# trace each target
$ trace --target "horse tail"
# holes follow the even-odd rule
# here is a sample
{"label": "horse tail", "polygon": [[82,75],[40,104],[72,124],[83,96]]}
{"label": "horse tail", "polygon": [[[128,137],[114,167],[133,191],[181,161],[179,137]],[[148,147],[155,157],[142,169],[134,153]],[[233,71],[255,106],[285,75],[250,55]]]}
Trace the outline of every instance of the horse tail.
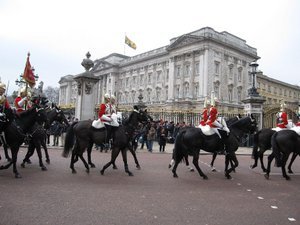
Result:
{"label": "horse tail", "polygon": [[64,149],[62,155],[64,157],[68,157],[70,150],[73,148],[75,140],[74,129],[74,125],[78,123],[75,123],[71,124],[68,128],[66,133],[65,140]]}
{"label": "horse tail", "polygon": [[252,158],[257,158],[258,150],[259,136],[261,132],[262,131],[258,131],[258,132],[254,134],[253,139],[253,145],[252,154]]}
{"label": "horse tail", "polygon": [[273,153],[276,161],[276,165],[277,167],[281,167],[282,163],[279,145],[278,144],[276,140],[276,139],[278,132],[274,133],[271,140],[272,146],[272,155]]}
{"label": "horse tail", "polygon": [[177,135],[175,139],[174,149],[173,152],[173,157],[175,161],[180,161],[184,160],[183,147],[184,149],[183,141],[183,137],[186,132],[185,130],[181,131],[177,134]]}

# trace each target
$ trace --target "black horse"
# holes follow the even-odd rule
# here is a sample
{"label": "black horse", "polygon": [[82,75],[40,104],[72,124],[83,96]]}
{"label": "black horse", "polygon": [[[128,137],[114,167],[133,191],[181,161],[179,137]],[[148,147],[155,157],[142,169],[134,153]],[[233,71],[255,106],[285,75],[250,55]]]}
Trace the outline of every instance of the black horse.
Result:
{"label": "black horse", "polygon": [[12,157],[12,161],[7,164],[0,167],[0,170],[4,169],[8,169],[12,164],[13,166],[13,171],[15,175],[16,178],[21,178],[21,176],[18,171],[16,166],[17,160],[17,156],[19,149],[20,145],[24,142],[24,140],[26,137],[26,133],[33,127],[36,122],[43,123],[43,122],[47,122],[47,118],[45,110],[37,105],[34,105],[34,106],[26,111],[21,113],[10,123],[7,126],[4,130],[5,135],[7,144],[8,144],[11,150]]}
{"label": "black horse", "polygon": [[66,118],[63,112],[59,107],[52,103],[52,107],[46,109],[46,114],[48,119],[48,123],[43,126],[37,123],[31,128],[30,138],[27,153],[21,164],[21,165],[24,169],[26,163],[31,163],[30,158],[34,153],[34,151],[36,148],[39,159],[39,164],[42,170],[45,171],[47,170],[46,166],[43,163],[41,149],[41,145],[45,151],[46,163],[50,164],[50,158],[48,153],[47,144],[46,146],[47,133],[46,129],[48,129],[49,125],[53,123],[53,121],[57,121],[66,125],[67,126],[69,126],[68,120]]}
{"label": "black horse", "polygon": [[[237,121],[242,118],[240,114],[238,116],[230,118],[231,119],[226,120],[227,127],[230,129],[231,125]],[[215,172],[216,171],[213,165],[214,165],[214,162],[218,154],[224,154],[224,152],[222,151],[218,152],[213,152],[212,160],[210,164],[211,167],[213,172]],[[191,166],[190,168],[188,158],[187,156],[184,160],[186,164],[186,165],[190,171],[194,171],[194,170]],[[174,164],[175,160],[174,159],[174,148],[173,150],[172,159],[170,163],[169,164],[168,168],[171,168]],[[233,163],[234,162],[230,161],[232,167],[233,167]]]}
{"label": "black horse", "polygon": [[[212,153],[217,152],[225,148],[226,152],[225,159],[225,174],[226,178],[231,179],[230,173],[238,166],[238,161],[235,153],[239,146],[240,141],[244,133],[253,133],[257,128],[257,124],[255,119],[252,116],[243,118],[235,122],[231,125],[231,129],[228,138],[225,131],[220,131],[221,136],[224,138],[222,142],[217,134],[207,136],[202,133],[201,129],[197,128],[187,128],[180,131],[176,139],[174,152],[175,164],[172,170],[174,177],[178,177],[176,170],[179,163],[188,155],[193,156],[193,163],[197,170],[200,176],[207,180],[207,177],[202,171],[199,166],[198,162],[200,150],[201,149]],[[228,169],[229,162],[231,159],[234,163],[232,168]]]}
{"label": "black horse", "polygon": [[266,151],[272,148],[271,142],[271,138],[274,133],[276,133],[276,131],[275,131],[270,128],[264,128],[260,130],[255,134],[254,133],[252,156],[254,160],[254,164],[249,166],[252,169],[256,168],[258,163],[258,159],[260,159],[261,167],[264,173],[265,171],[266,173],[266,169],[264,165],[263,158],[265,151]]}
{"label": "black horse", "polygon": [[287,175],[286,172],[285,166],[289,156],[291,152],[298,154],[300,154],[300,137],[295,131],[291,130],[282,130],[275,133],[274,134],[271,139],[272,147],[272,152],[268,157],[268,163],[267,170],[265,176],[268,180],[269,178],[269,174],[271,170],[271,163],[274,158],[275,157],[277,161],[277,166],[281,166],[282,172],[283,177],[287,180],[290,180],[290,176]]}
{"label": "black horse", "polygon": [[[15,115],[14,111],[10,108],[5,108],[4,110],[2,109],[0,119],[0,146],[2,146],[4,150],[5,157],[9,163],[12,160],[8,153],[8,146],[5,139],[4,131],[7,126],[14,120],[15,116]],[[1,160],[1,155],[0,158]],[[3,107],[0,107],[1,108]]]}
{"label": "black horse", "polygon": [[[96,129],[92,127],[92,120],[87,120],[83,121],[80,121],[71,125],[67,131],[65,140],[65,144],[63,154],[66,158],[73,147],[70,166],[72,173],[77,173],[74,167],[74,163],[80,158],[84,164],[86,168],[86,172],[89,172],[89,166],[83,156],[84,151],[88,148],[89,149],[93,144],[100,145],[104,143],[106,138],[107,133],[105,128],[100,129]],[[101,171],[101,174],[103,174],[105,169],[110,165],[114,163],[120,151],[122,151],[122,153],[125,170],[129,175],[133,174],[128,170],[127,157],[126,151],[132,139],[134,131],[137,127],[139,122],[145,122],[149,120],[149,117],[146,110],[139,109],[135,109],[130,115],[128,119],[123,122],[123,124],[116,128],[114,128],[113,135],[114,140],[112,150],[112,157],[110,162],[105,165]]]}
{"label": "black horse", "polygon": [[[253,145],[252,156],[254,160],[254,164],[249,166],[252,169],[256,168],[258,163],[258,159],[260,159],[261,167],[264,173],[268,170],[265,167],[263,158],[266,151],[271,149],[272,148],[271,139],[273,135],[277,131],[270,129],[272,128],[263,128],[255,134],[254,133]],[[293,173],[293,172],[291,168],[294,161],[298,155],[297,153],[293,153],[292,157],[288,166],[288,173]]]}

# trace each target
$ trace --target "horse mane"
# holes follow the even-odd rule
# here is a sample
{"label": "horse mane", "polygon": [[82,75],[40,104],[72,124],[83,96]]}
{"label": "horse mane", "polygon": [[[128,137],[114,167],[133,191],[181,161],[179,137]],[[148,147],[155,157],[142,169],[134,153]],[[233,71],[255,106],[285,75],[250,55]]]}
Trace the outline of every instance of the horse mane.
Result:
{"label": "horse mane", "polygon": [[34,107],[30,108],[29,109],[19,113],[20,114],[18,114],[20,118],[22,118],[26,117],[32,113],[32,111],[36,110],[36,109],[35,105]]}
{"label": "horse mane", "polygon": [[232,128],[233,127],[239,128],[245,126],[251,119],[249,117],[246,117],[242,118],[232,123],[230,127]]}

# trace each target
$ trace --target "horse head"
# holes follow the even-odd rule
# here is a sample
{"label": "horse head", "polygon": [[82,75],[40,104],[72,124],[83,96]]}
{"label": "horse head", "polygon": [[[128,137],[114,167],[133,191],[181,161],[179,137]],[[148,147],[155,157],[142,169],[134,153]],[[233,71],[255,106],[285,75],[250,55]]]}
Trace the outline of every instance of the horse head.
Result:
{"label": "horse head", "polygon": [[238,129],[246,133],[254,133],[257,129],[257,122],[255,118],[252,114],[249,116],[247,116],[242,118],[231,124],[230,128],[233,129]]}

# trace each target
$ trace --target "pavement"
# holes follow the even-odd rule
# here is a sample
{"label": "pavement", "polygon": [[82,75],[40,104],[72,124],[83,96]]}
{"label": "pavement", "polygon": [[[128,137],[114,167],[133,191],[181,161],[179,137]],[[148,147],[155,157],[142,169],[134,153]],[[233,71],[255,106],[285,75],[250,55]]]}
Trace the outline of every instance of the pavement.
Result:
{"label": "pavement", "polygon": [[[238,155],[251,155],[252,153],[252,147],[239,147],[236,153]],[[167,143],[165,149],[165,153],[167,153],[172,154],[173,152],[174,144],[171,144]],[[159,151],[159,147],[158,142],[154,142],[153,146],[153,150],[152,153],[160,153]],[[140,147],[140,143],[139,146],[137,149],[138,152],[145,152],[147,151],[146,144],[142,150]],[[206,153],[203,151],[201,151],[201,153]]]}

